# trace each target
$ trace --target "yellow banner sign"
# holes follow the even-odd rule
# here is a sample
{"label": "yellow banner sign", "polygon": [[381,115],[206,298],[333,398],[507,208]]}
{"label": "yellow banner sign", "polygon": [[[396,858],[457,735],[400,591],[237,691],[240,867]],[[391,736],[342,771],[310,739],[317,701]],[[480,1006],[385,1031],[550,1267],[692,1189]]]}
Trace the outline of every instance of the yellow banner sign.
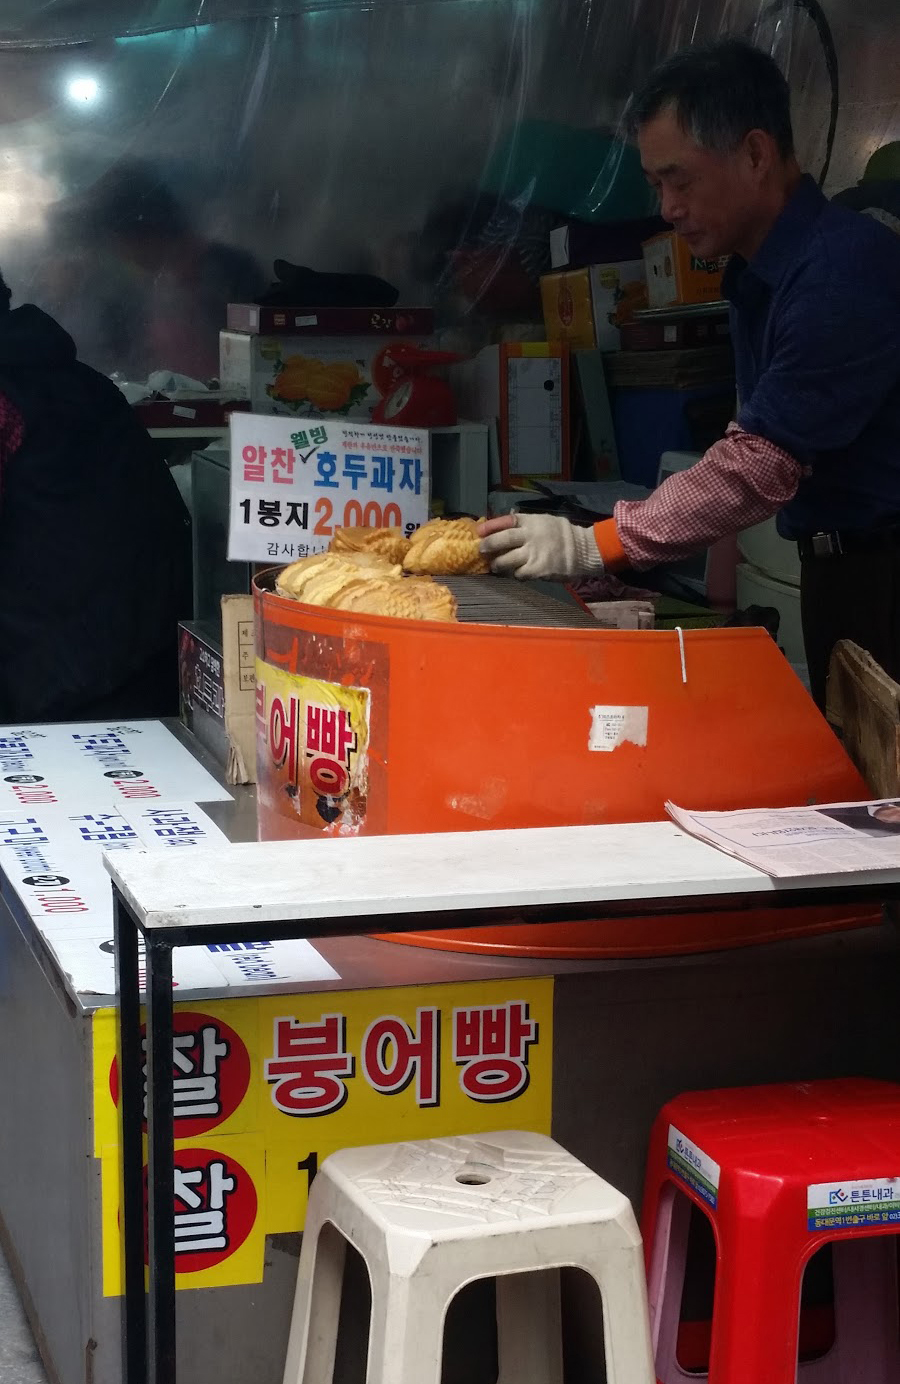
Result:
{"label": "yellow banner sign", "polygon": [[[303,1230],[309,1185],[323,1159],[341,1147],[517,1128],[550,1134],[552,1096],[552,979],[520,979],[355,992],[324,992],[177,1004],[173,1061],[176,1143],[176,1262],[179,1288],[197,1288],[262,1281],[265,1235]],[[101,1162],[105,1295],[122,1292],[116,1010],[105,1009],[94,1014],[94,1153]]]}

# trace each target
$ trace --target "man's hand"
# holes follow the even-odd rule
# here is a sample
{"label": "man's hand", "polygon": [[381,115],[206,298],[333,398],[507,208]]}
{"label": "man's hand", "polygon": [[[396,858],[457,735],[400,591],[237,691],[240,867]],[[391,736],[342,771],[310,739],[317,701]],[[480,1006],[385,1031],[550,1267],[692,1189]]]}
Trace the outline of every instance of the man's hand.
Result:
{"label": "man's hand", "polygon": [[494,573],[523,580],[540,579],[565,581],[602,572],[604,566],[591,528],[579,528],[560,516],[533,514],[513,514],[485,522],[479,529],[481,553],[487,558]]}

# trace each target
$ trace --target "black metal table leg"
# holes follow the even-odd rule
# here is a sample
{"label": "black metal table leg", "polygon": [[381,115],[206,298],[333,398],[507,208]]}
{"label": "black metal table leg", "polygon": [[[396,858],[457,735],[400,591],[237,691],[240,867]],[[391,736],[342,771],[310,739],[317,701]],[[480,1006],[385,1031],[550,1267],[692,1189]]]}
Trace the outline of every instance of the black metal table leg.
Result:
{"label": "black metal table leg", "polygon": [[143,1190],[143,1140],[142,1135],[144,1096],[140,1001],[138,930],[118,891],[114,891],[114,939],[119,1010],[119,1075],[122,1129],[124,1272],[123,1384],[146,1384],[146,1307],[145,1296]]}
{"label": "black metal table leg", "polygon": [[148,1384],[176,1384],[176,1317],[175,1296],[173,1050],[172,946],[165,940],[151,934],[146,939],[148,1144],[149,1305],[148,1314]]}

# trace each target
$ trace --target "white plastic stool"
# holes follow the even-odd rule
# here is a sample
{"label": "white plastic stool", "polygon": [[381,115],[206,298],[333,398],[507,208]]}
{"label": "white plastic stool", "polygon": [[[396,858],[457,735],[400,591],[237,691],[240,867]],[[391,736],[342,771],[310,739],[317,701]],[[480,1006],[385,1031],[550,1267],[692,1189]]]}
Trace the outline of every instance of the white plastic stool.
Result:
{"label": "white plastic stool", "polygon": [[601,1292],[608,1384],[654,1384],[641,1237],[629,1201],[548,1137],[513,1131],[342,1150],[325,1160],[312,1186],[302,1246],[284,1384],[332,1384],[346,1244],[352,1244],[368,1266],[372,1303],[366,1384],[440,1384],[444,1319],[451,1301],[464,1286],[477,1279],[496,1277],[500,1384],[563,1384],[559,1268],[572,1266],[593,1277]]}

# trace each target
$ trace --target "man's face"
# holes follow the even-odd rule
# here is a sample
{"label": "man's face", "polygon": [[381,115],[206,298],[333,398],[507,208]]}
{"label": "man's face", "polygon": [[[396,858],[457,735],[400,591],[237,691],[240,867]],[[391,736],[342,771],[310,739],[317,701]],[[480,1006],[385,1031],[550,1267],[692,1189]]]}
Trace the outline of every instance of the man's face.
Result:
{"label": "man's face", "polygon": [[735,153],[722,154],[702,148],[681,127],[673,108],[669,107],[639,129],[638,141],[643,167],[649,182],[659,196],[661,216],[674,227],[696,257],[708,259],[734,253],[744,243],[758,213],[760,169],[746,141]]}

